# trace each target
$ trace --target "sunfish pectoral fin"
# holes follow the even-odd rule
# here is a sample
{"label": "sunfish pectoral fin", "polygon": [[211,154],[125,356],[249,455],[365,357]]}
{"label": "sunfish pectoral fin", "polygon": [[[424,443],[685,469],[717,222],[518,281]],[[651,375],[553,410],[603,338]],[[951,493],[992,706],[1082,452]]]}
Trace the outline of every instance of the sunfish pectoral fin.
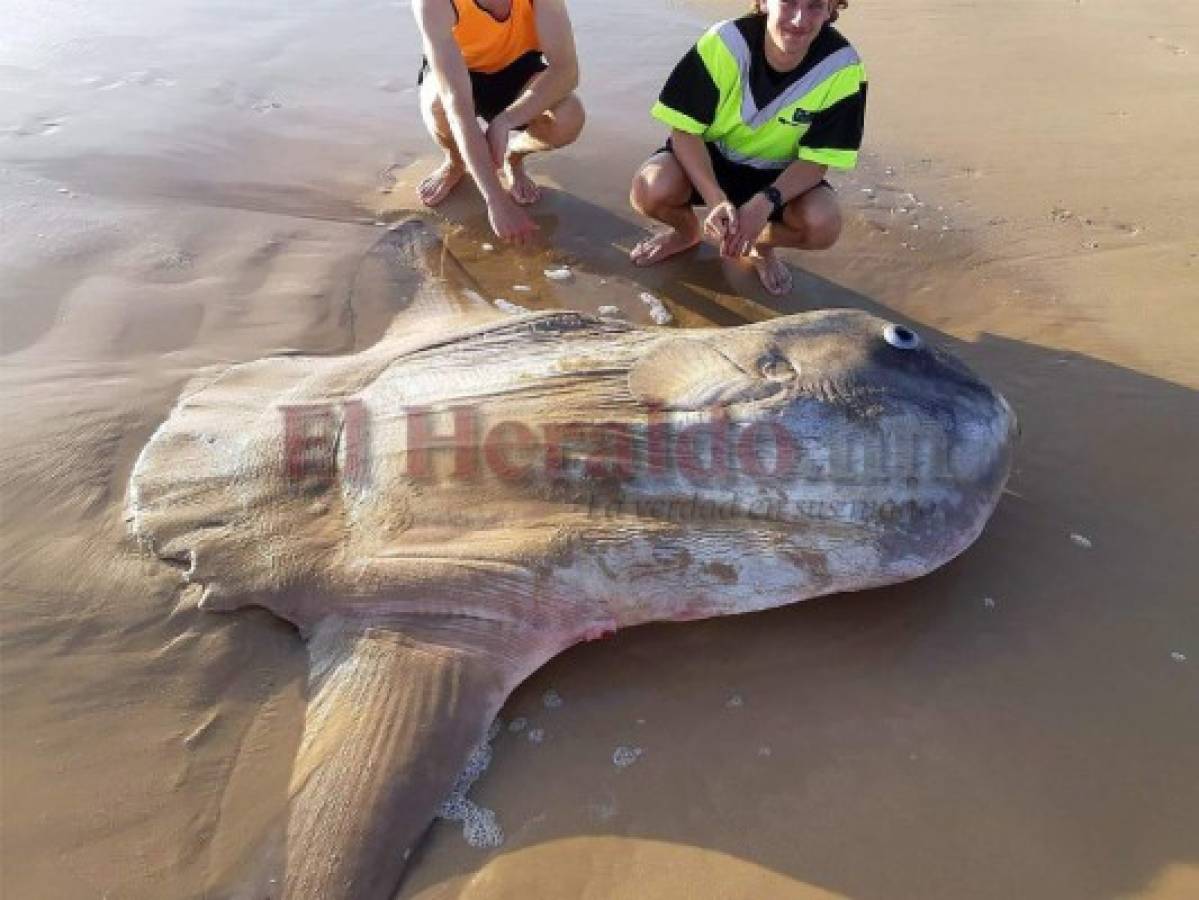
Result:
{"label": "sunfish pectoral fin", "polygon": [[774,396],[781,390],[780,385],[744,371],[719,349],[704,341],[692,338],[673,336],[662,340],[641,356],[630,369],[628,380],[629,391],[642,403],[665,410],[692,411],[710,411],[735,403],[757,402]]}
{"label": "sunfish pectoral fin", "polygon": [[284,898],[365,899],[392,897],[408,859],[511,690],[549,656],[518,636],[490,635],[486,641],[464,640],[454,626],[430,639],[387,628],[352,625],[330,618],[316,628],[310,641],[310,693],[303,734],[292,775],[281,879]]}

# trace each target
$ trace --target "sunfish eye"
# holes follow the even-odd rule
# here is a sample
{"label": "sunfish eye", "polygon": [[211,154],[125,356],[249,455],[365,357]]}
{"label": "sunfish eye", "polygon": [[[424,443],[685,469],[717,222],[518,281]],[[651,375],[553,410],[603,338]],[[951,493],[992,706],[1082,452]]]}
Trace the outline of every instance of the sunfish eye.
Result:
{"label": "sunfish eye", "polygon": [[782,381],[794,378],[797,373],[791,364],[783,357],[772,354],[764,357],[759,364],[760,373],[767,379],[775,381]]}
{"label": "sunfish eye", "polygon": [[913,350],[921,346],[921,339],[916,332],[902,325],[889,324],[884,328],[883,335],[886,342],[893,347],[903,350]]}

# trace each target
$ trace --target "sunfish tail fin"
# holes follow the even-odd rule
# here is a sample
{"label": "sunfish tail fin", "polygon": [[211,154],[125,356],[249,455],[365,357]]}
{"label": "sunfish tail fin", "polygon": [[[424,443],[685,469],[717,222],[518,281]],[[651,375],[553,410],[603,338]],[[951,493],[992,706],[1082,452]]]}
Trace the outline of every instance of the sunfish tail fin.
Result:
{"label": "sunfish tail fin", "polygon": [[317,628],[310,642],[311,685],[303,735],[292,778],[284,855],[283,897],[327,900],[391,898],[400,881],[405,865],[472,752],[484,740],[487,730],[512,688],[543,660],[515,658],[511,655],[418,640],[398,631],[348,626],[329,619]]}

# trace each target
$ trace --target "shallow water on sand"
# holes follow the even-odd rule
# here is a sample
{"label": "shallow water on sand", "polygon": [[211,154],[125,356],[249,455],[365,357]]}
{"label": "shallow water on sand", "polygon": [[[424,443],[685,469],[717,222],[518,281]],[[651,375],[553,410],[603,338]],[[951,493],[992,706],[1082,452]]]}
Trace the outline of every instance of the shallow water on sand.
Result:
{"label": "shallow water on sand", "polygon": [[[504,712],[529,728],[501,733],[476,799],[498,813],[508,839],[499,850],[471,849],[448,823],[436,824],[401,893],[405,896],[681,896],[1026,897],[1194,896],[1199,889],[1199,680],[1194,451],[1199,447],[1195,209],[1198,118],[1180,116],[1199,55],[1199,22],[1192,6],[1165,1],[1130,32],[1117,3],[976,4],[855,0],[842,23],[872,68],[870,148],[860,172],[836,180],[848,217],[843,241],[826,255],[796,257],[797,291],[778,301],[707,251],[644,273],[624,261],[644,226],[624,204],[630,173],[662,135],[645,113],[666,71],[722,5],[573,2],[591,121],[576,148],[531,166],[548,191],[537,217],[547,244],[524,255],[491,249],[477,195],[462,189],[436,217],[485,296],[539,308],[612,306],[648,322],[642,291],[665,299],[679,326],[732,323],[841,304],[907,321],[950,347],[1002,389],[1019,413],[1024,434],[1010,490],[981,541],[953,565],[920,582],[735,619],[640,629],[566,653],[519,690]],[[170,568],[145,560],[127,538],[122,510],[131,462],[191,377],[210,368],[286,350],[334,354],[370,344],[405,298],[359,265],[385,225],[413,210],[413,187],[435,158],[416,117],[417,47],[406,2],[164,3],[151,6],[8,2],[0,45],[0,385],[3,408],[0,553],[0,876],[6,897],[222,895],[248,864],[244,852],[281,811],[303,709],[304,649],[292,631],[265,613],[200,614]],[[952,83],[930,76],[926,44],[945,65],[969,59]],[[1122,60],[1118,79],[1089,59],[1088,47]],[[1162,152],[1147,160],[1136,135],[1154,134]],[[630,766],[612,764],[618,747],[641,749]],[[543,275],[558,263],[574,268],[568,284]]]}

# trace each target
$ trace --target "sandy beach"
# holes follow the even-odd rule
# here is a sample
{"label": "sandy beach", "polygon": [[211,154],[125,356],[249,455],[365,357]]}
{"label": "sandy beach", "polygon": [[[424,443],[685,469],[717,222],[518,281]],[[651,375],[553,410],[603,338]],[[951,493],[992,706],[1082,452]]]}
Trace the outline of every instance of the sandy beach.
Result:
{"label": "sandy beach", "polygon": [[[871,80],[865,152],[859,169],[833,179],[846,212],[845,235],[830,252],[788,255],[797,287],[778,299],[709,248],[646,271],[632,268],[626,254],[648,227],[626,204],[630,175],[664,135],[647,113],[670,67],[712,21],[739,12],[742,3],[572,2],[589,124],[577,146],[529,164],[547,194],[535,213],[544,241],[526,254],[493,248],[478,193],[463,188],[431,218],[484,294],[535,309],[616,307],[635,322],[650,322],[643,291],[663,299],[679,327],[729,325],[843,305],[907,323],[960,356],[1004,393],[1020,416],[1022,438],[1008,491],[979,543],[943,570],[915,582],[734,618],[639,628],[569,650],[529,680],[506,704],[491,766],[470,795],[503,824],[502,847],[472,848],[452,822],[435,823],[397,895],[404,898],[611,897],[1091,898],[1199,896],[1199,564],[1194,551],[1199,484],[1199,8],[1190,0],[1131,5],[1110,0],[853,0],[838,25],[863,55]],[[419,47],[408,2],[168,3],[142,10],[103,3],[10,4],[0,45],[0,717],[0,892],[13,899],[227,897],[254,861],[250,848],[282,813],[304,712],[305,645],[268,612],[202,613],[174,570],[140,553],[124,522],[127,484],[137,454],[195,376],[280,352],[339,355],[371,345],[409,298],[366,255],[387,227],[416,211],[415,185],[438,159],[416,113]],[[573,268],[568,284],[545,277],[557,264]],[[628,766],[613,765],[620,747],[640,749]]]}

